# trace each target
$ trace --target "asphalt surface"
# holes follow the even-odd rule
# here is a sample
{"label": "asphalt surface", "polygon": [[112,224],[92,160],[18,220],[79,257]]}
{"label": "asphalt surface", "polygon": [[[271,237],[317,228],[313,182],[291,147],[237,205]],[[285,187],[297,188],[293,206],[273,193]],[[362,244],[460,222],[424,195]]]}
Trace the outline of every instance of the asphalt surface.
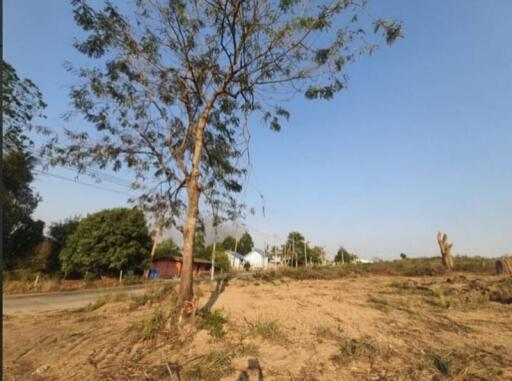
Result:
{"label": "asphalt surface", "polygon": [[[143,294],[145,291],[145,285],[135,285],[132,286],[84,290],[42,293],[3,295],[3,314],[35,313],[36,312],[76,308],[82,307],[97,300],[100,296],[110,294],[127,293],[132,295]],[[229,276],[229,278],[246,278],[251,277],[251,273],[241,273],[234,276]],[[195,281],[204,282],[209,282],[208,277],[195,278]],[[174,283],[178,283],[180,280],[174,279],[165,282]],[[225,278],[223,276],[217,276],[216,280]]]}
{"label": "asphalt surface", "polygon": [[79,308],[97,300],[101,296],[111,294],[126,293],[135,295],[144,293],[145,289],[145,285],[139,285],[128,287],[120,287],[104,289],[86,290],[45,293],[16,295],[3,295],[3,314],[30,313],[52,310]]}

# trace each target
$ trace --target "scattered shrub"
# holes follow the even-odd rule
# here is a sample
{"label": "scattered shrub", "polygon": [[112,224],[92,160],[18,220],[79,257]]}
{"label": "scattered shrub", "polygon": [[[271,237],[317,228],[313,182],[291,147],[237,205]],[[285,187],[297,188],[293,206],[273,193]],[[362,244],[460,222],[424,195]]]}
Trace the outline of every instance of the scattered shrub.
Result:
{"label": "scattered shrub", "polygon": [[208,330],[212,336],[217,337],[221,337],[225,334],[224,330],[224,326],[227,320],[220,311],[216,311],[206,310],[203,309],[198,311],[196,316],[197,320],[196,321],[198,328]]}
{"label": "scattered shrub", "polygon": [[268,320],[260,319],[253,322],[247,322],[249,327],[250,333],[254,335],[262,338],[269,341],[281,342],[282,343],[287,342],[286,336],[280,327],[278,320]]}
{"label": "scattered shrub", "polygon": [[144,340],[149,340],[154,339],[163,326],[165,321],[164,317],[162,313],[159,309],[155,309],[148,319],[146,319],[143,323],[142,333]]}
{"label": "scattered shrub", "polygon": [[234,357],[234,353],[230,351],[219,350],[215,350],[210,352],[204,357],[196,365],[184,370],[184,379],[189,380],[217,381],[233,372],[232,364],[232,360]]}
{"label": "scattered shrub", "polygon": [[89,284],[95,281],[97,278],[96,274],[90,272],[86,272],[84,275],[83,279],[86,284]]}
{"label": "scattered shrub", "polygon": [[452,366],[452,361],[446,356],[441,355],[436,353],[431,353],[430,352],[429,357],[432,362],[433,366],[440,372],[444,375],[450,375]]}

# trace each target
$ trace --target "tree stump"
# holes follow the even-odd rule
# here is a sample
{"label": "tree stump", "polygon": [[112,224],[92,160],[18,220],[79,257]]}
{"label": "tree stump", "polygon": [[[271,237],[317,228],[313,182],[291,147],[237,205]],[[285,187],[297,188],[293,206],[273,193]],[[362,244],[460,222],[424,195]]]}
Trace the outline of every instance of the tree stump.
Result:
{"label": "tree stump", "polygon": [[448,237],[446,233],[444,233],[438,232],[437,236],[437,240],[439,245],[442,257],[442,262],[445,267],[449,270],[452,271],[454,268],[454,259],[452,253],[451,255],[451,251],[453,244],[448,243]]}
{"label": "tree stump", "polygon": [[503,274],[507,275],[512,276],[512,256],[505,256],[501,258],[499,258],[496,262],[496,273],[499,274]]}

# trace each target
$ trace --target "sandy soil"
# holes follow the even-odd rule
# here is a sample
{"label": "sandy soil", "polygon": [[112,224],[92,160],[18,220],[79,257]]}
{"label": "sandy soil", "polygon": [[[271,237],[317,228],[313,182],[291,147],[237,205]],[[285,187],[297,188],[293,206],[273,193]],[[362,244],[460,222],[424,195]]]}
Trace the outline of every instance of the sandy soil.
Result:
{"label": "sandy soil", "polygon": [[94,310],[49,312],[36,314],[4,315],[3,367],[6,380],[255,380],[512,380],[512,305],[507,297],[497,297],[498,292],[512,283],[496,277],[478,277],[459,274],[450,278],[432,277],[411,278],[372,276],[349,277],[337,280],[317,280],[233,281],[219,294],[212,294],[213,286],[204,284],[196,293],[201,296],[198,306],[214,302],[212,309],[226,318],[222,335],[217,335],[207,326],[196,323],[180,327],[171,321],[163,322],[155,337],[148,339],[147,331],[160,315],[155,312],[160,310],[166,321],[171,308],[173,295],[158,303],[147,303],[138,307],[130,300],[108,303]]}

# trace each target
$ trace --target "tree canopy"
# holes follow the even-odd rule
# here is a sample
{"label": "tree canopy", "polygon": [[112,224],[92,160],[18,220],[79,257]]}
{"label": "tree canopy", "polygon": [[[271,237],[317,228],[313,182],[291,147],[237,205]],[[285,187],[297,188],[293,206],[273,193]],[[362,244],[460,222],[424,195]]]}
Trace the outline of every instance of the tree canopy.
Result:
{"label": "tree canopy", "polygon": [[245,255],[249,253],[253,248],[254,244],[251,235],[247,232],[245,232],[240,239],[237,246],[237,252],[243,255]]}
{"label": "tree canopy", "polygon": [[61,252],[65,246],[68,238],[75,231],[78,226],[80,219],[79,217],[74,217],[72,218],[68,218],[62,221],[52,223],[49,227],[48,232],[48,236],[50,245],[49,250],[49,255],[47,259],[47,265],[46,270],[51,273],[61,270],[61,266],[59,257]]}
{"label": "tree canopy", "polygon": [[342,246],[341,246],[338,250],[334,260],[337,263],[351,263],[355,262],[358,258],[355,254],[351,253]]}
{"label": "tree canopy", "polygon": [[85,32],[85,37],[74,45],[80,52],[99,61],[95,66],[69,69],[77,74],[78,82],[71,92],[73,106],[97,131],[67,131],[66,147],[55,149],[55,140],[47,148],[56,154],[51,163],[73,163],[83,172],[89,165],[110,166],[116,171],[124,167],[133,170],[133,188],[140,190],[139,203],[147,210],[166,218],[166,222],[177,226],[183,233],[183,267],[180,288],[180,302],[192,300],[192,257],[201,196],[208,203],[217,203],[225,213],[237,212],[234,193],[241,190],[248,163],[249,115],[256,114],[266,126],[277,131],[290,115],[282,102],[295,92],[302,92],[308,99],[330,99],[346,85],[345,68],[360,55],[374,52],[380,37],[366,31],[382,32],[386,42],[391,43],[400,36],[400,23],[368,17],[365,0],[302,1],[290,0],[135,1],[132,13],[124,13],[109,1],[101,9],[92,7],[84,0],[73,0],[75,21]]}
{"label": "tree canopy", "polygon": [[159,243],[156,249],[155,256],[157,257],[169,255],[178,257],[182,256],[181,250],[180,249],[176,244],[172,238],[169,238]]}
{"label": "tree canopy", "polygon": [[237,244],[236,240],[233,236],[229,235],[227,236],[226,236],[222,242],[222,245],[223,249],[228,250],[234,251]]}
{"label": "tree canopy", "polygon": [[36,85],[28,79],[19,78],[14,68],[3,60],[2,65],[2,101],[3,125],[2,146],[3,150],[2,165],[2,186],[3,212],[2,237],[4,245],[4,261],[6,269],[11,268],[28,258],[32,254],[34,247],[43,240],[43,233],[44,223],[40,221],[34,221],[31,217],[41,198],[31,189],[35,159],[31,152],[33,148],[33,144],[27,133],[37,126],[34,124],[38,117],[43,117],[43,111],[46,106]]}
{"label": "tree canopy", "polygon": [[80,221],[74,232],[68,237],[65,246],[60,255],[62,269],[65,273],[76,272],[83,274],[87,272],[99,275],[116,273],[120,270],[143,270],[146,266],[150,256],[151,241],[143,212],[138,209],[116,208],[104,210],[89,215]]}

